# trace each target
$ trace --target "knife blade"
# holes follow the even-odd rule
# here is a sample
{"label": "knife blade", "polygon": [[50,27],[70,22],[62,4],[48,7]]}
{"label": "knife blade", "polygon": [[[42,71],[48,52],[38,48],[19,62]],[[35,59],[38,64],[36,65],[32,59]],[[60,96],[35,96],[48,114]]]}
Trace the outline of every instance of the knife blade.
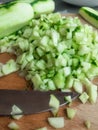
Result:
{"label": "knife blade", "polygon": [[0,4],[5,4],[13,1],[15,0],[0,0]]}
{"label": "knife blade", "polygon": [[68,92],[52,91],[45,92],[30,90],[13,90],[1,89],[0,92],[0,115],[5,116],[11,115],[12,107],[14,105],[15,105],[21,109],[22,111],[21,115],[22,114],[31,114],[43,112],[48,111],[51,109],[49,106],[50,95],[53,94],[57,97],[60,102],[60,106],[65,105],[67,102],[64,101],[64,96],[70,95],[72,99],[75,99],[78,95],[77,93],[73,92]]}

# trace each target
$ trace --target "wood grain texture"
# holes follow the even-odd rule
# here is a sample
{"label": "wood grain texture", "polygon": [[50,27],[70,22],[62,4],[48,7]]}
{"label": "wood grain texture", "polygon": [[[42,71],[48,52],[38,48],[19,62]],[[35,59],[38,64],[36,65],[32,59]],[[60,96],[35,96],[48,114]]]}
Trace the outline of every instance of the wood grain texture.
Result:
{"label": "wood grain texture", "polygon": [[[75,118],[71,120],[68,119],[66,115],[66,107],[68,106],[64,106],[60,108],[58,116],[64,116],[65,120],[65,127],[61,129],[57,129],[60,130],[87,130],[87,129],[84,124],[85,120],[87,120],[91,121],[91,128],[88,130],[98,130],[98,100],[97,103],[92,105],[90,103],[82,104],[78,99],[74,101],[71,107],[77,110],[77,112]],[[0,117],[0,130],[8,130],[10,129],[6,126],[12,121],[15,121],[20,126],[20,130],[33,130],[42,127],[46,126],[48,129],[49,130],[53,130],[55,129],[48,125],[47,118],[52,116],[51,112],[44,112],[44,113],[28,115],[29,116],[24,116],[19,120],[14,120],[10,117]],[[24,78],[19,77],[18,72],[16,72],[4,77],[0,78],[0,89],[25,89],[27,85],[27,83]],[[11,58],[16,58],[12,55],[6,54],[1,54],[0,57],[0,62],[2,62],[4,63]],[[78,15],[74,15],[70,14],[72,15],[67,15],[70,16],[76,16]],[[97,83],[97,80],[94,81]],[[82,21],[84,21],[83,19]]]}

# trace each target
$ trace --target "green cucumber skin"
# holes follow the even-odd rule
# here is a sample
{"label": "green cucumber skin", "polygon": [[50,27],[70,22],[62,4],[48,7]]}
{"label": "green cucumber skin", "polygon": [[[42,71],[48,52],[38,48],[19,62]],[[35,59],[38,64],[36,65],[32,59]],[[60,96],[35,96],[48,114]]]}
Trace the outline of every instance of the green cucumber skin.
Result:
{"label": "green cucumber skin", "polygon": [[89,16],[94,18],[94,19],[98,20],[98,14],[95,14],[93,10],[92,11],[88,10],[85,8],[82,9],[89,15]]}
{"label": "green cucumber skin", "polygon": [[40,15],[45,13],[46,14],[53,12],[55,9],[55,2],[52,0],[15,0],[15,1],[7,3],[8,4],[1,4],[0,7],[2,7],[0,11],[0,15],[3,14],[7,13],[7,10],[12,6],[14,5],[12,4],[21,3],[29,3],[32,7],[34,11],[35,18],[40,16]]}
{"label": "green cucumber skin", "polygon": [[[34,14],[33,9],[31,5],[27,3],[18,3],[14,4],[5,10],[4,14],[3,15],[3,10],[2,13],[0,15],[0,38],[2,38],[11,34],[17,31],[24,26],[28,24],[31,19],[33,18]],[[2,8],[0,9],[2,10]]]}
{"label": "green cucumber skin", "polygon": [[80,7],[79,13],[83,18],[95,27],[98,28],[98,15],[97,11],[94,10],[90,8],[86,7],[82,7],[81,9]]}

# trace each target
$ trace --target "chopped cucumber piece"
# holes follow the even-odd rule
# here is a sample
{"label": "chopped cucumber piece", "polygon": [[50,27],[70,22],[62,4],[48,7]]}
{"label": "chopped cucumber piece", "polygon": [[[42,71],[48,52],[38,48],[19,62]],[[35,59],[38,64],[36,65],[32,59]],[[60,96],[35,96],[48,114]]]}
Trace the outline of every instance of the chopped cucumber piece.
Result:
{"label": "chopped cucumber piece", "polygon": [[63,128],[65,124],[64,117],[49,117],[48,120],[49,123],[52,127],[57,129],[58,128]]}
{"label": "chopped cucumber piece", "polygon": [[97,89],[98,87],[95,85],[93,83],[91,87],[90,85],[87,89],[88,95],[89,95],[89,99],[92,104],[95,103],[96,103],[98,95]]}
{"label": "chopped cucumber piece", "polygon": [[75,79],[74,82],[73,87],[76,92],[81,93],[83,92],[83,86],[81,82],[79,80]]}
{"label": "chopped cucumber piece", "polygon": [[41,127],[43,128],[34,129],[37,130],[48,130],[47,127]]}
{"label": "chopped cucumber piece", "polygon": [[74,118],[76,114],[76,110],[72,108],[66,108],[67,113],[67,117],[70,119],[73,119]]}
{"label": "chopped cucumber piece", "polygon": [[87,129],[91,128],[91,122],[87,120],[87,121],[84,122],[85,125]]}
{"label": "chopped cucumber piece", "polygon": [[72,101],[72,100],[71,96],[66,96],[64,97],[65,101],[67,101],[69,103],[73,102]]}
{"label": "chopped cucumber piece", "polygon": [[65,79],[63,73],[58,72],[54,77],[53,80],[55,84],[55,86],[59,89],[65,88],[64,87],[65,83]]}
{"label": "chopped cucumber piece", "polygon": [[54,96],[56,95],[51,94],[50,97],[49,106],[53,109],[51,110],[54,116],[58,116],[57,115],[59,108],[60,104],[59,100]]}
{"label": "chopped cucumber piece", "polygon": [[79,97],[80,101],[84,104],[86,103],[89,98],[88,94],[85,92],[83,92]]}
{"label": "chopped cucumber piece", "polygon": [[23,117],[22,112],[22,110],[18,107],[15,105],[13,105],[12,108],[11,114],[13,119],[19,120],[19,119]]}
{"label": "chopped cucumber piece", "polygon": [[67,77],[66,80],[66,88],[69,89],[73,87],[74,79],[72,75],[71,75]]}
{"label": "chopped cucumber piece", "polygon": [[8,124],[8,128],[10,128],[12,130],[19,130],[20,129],[19,125],[18,125],[14,122],[13,121]]}
{"label": "chopped cucumber piece", "polygon": [[82,77],[82,80],[83,82],[86,86],[87,92],[89,97],[89,101],[93,104],[94,103],[96,103],[98,95],[97,88],[98,90],[98,87],[95,85],[90,81],[86,78]]}
{"label": "chopped cucumber piece", "polygon": [[12,58],[11,60],[9,60],[6,64],[2,64],[2,66],[0,68],[1,76],[4,76],[14,72],[18,71],[19,68],[18,67],[16,63]]}

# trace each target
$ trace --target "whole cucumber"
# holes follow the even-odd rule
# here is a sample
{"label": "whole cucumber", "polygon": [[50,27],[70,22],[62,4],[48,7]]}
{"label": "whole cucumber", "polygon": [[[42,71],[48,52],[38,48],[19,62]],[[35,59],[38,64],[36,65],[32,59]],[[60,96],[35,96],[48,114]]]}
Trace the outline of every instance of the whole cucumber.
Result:
{"label": "whole cucumber", "polygon": [[30,20],[34,17],[34,12],[32,6],[28,3],[14,3],[16,4],[9,5],[9,8],[8,6],[0,8],[0,38],[2,38],[11,34],[15,32],[24,26],[28,24]]}

